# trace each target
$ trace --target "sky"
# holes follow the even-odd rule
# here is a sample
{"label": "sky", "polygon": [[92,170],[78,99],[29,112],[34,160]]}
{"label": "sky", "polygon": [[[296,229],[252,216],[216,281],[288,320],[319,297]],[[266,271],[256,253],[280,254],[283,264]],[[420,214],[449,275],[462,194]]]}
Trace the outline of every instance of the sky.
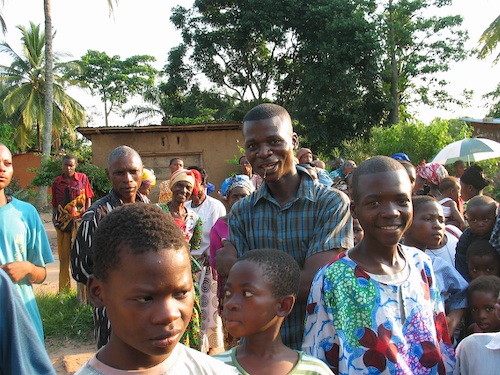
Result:
{"label": "sky", "polygon": [[[180,34],[170,22],[171,8],[177,5],[188,7],[192,6],[193,0],[120,0],[110,17],[107,0],[51,0],[53,29],[57,32],[53,41],[54,51],[68,53],[75,59],[80,58],[90,49],[102,51],[111,56],[118,55],[123,59],[135,55],[148,54],[156,57],[155,67],[160,70],[166,63],[169,50],[181,42]],[[500,80],[500,63],[493,67],[493,56],[481,62],[474,57],[469,57],[466,61],[451,64],[451,70],[441,76],[451,82],[448,90],[453,94],[459,94],[465,89],[474,90],[474,95],[468,108],[459,108],[450,105],[446,110],[438,110],[423,106],[416,106],[411,109],[417,117],[427,123],[435,117],[441,117],[446,119],[464,117],[483,118],[487,112],[482,95],[494,90]],[[464,19],[463,28],[468,30],[470,38],[467,47],[475,47],[482,32],[500,13],[500,0],[454,0],[452,7],[446,7],[446,14],[461,14]],[[41,24],[43,29],[44,17],[43,0],[4,0],[2,11],[8,30],[4,39],[20,54],[20,33],[15,26],[20,25],[28,27],[30,21]],[[91,126],[104,126],[103,107],[99,99],[80,89],[70,89],[69,94],[82,103],[87,110]],[[114,114],[110,119],[110,125],[125,125],[133,122],[133,117],[124,118]],[[7,55],[0,55],[0,64],[8,65],[10,61]],[[159,118],[152,123],[160,123]]]}

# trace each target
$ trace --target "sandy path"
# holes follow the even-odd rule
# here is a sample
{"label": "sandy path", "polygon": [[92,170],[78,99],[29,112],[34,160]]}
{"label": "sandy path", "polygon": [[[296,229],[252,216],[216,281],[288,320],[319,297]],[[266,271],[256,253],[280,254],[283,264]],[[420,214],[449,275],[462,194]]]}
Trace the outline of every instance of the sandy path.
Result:
{"label": "sandy path", "polygon": [[[58,342],[51,340],[46,340],[46,348],[50,358],[58,374],[63,375],[67,375],[74,374],[82,364],[86,362],[95,352],[95,344],[93,341],[87,342],[81,342],[70,340],[62,342]],[[51,213],[42,213],[41,216],[54,254],[55,262],[47,265],[47,277],[43,284],[34,285],[35,293],[57,293],[58,286],[59,263],[57,251],[56,233],[51,221]],[[72,279],[72,287],[76,289],[76,283]]]}

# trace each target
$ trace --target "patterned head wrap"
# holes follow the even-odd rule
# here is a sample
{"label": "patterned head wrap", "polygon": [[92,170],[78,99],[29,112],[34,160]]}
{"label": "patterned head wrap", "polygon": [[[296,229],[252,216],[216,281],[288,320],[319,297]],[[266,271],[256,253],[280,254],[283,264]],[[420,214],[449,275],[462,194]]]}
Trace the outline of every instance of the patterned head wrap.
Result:
{"label": "patterned head wrap", "polygon": [[425,159],[416,169],[416,174],[422,178],[428,181],[434,185],[439,185],[442,180],[449,175],[447,171],[441,164],[434,162],[429,163],[425,163]]}
{"label": "patterned head wrap", "polygon": [[169,188],[172,190],[173,186],[177,183],[183,181],[189,183],[193,188],[192,194],[198,194],[202,178],[200,173],[196,170],[187,170],[181,168],[174,172],[171,176],[169,184]]}
{"label": "patterned head wrap", "polygon": [[156,177],[153,170],[143,168],[142,183],[145,184],[153,186],[155,186],[156,182]]}
{"label": "patterned head wrap", "polygon": [[221,186],[221,194],[226,200],[229,196],[230,191],[234,189],[239,187],[244,189],[251,195],[255,189],[255,188],[249,177],[246,175],[236,175],[225,179]]}

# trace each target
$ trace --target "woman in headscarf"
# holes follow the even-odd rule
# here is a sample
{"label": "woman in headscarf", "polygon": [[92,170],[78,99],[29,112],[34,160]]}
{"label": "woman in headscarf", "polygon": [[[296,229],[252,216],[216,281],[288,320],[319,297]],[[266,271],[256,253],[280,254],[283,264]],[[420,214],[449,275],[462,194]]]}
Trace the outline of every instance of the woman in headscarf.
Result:
{"label": "woman in headscarf", "polygon": [[[215,260],[216,252],[223,247],[222,239],[227,239],[229,234],[227,219],[227,214],[217,220],[211,230],[210,235],[210,263],[214,277],[217,281],[217,297],[219,302],[218,309],[219,315],[222,315],[224,295],[224,290],[226,278],[218,275],[215,269]],[[248,175],[236,175],[225,179],[222,184],[220,193],[223,199],[228,202],[229,210],[237,202],[241,199],[253,193],[255,188]],[[238,340],[231,337],[224,326],[224,333],[225,349],[227,350],[237,345]]]}
{"label": "woman in headscarf", "polygon": [[421,164],[417,166],[416,171],[416,179],[413,192],[417,195],[429,195],[435,197],[439,196],[440,192],[438,187],[442,180],[449,175],[445,167],[440,164],[435,162],[426,163],[424,159]]}
{"label": "woman in headscarf", "polygon": [[156,184],[156,177],[153,170],[144,168],[143,169],[142,183],[139,189],[139,192],[145,196],[148,197],[151,190]]}
{"label": "woman in headscarf", "polygon": [[[169,183],[169,187],[172,192],[172,200],[167,203],[161,203],[157,205],[171,215],[184,235],[192,253],[200,250],[202,230],[202,221],[198,215],[193,211],[185,207],[185,203],[190,199],[192,194],[197,194],[200,188],[201,176],[198,171],[194,170],[179,169],[172,174]],[[201,315],[200,294],[198,282],[199,274],[201,267],[192,255],[192,270],[195,300],[192,318],[180,342],[194,349],[201,350]]]}

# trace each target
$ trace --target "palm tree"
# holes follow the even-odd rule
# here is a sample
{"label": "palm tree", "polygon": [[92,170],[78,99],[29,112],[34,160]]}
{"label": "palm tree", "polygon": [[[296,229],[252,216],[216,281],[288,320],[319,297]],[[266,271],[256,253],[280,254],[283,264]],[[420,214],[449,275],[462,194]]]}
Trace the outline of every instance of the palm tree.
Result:
{"label": "palm tree", "polygon": [[[40,136],[45,124],[45,77],[44,73],[45,63],[44,51],[45,45],[45,36],[39,26],[31,22],[29,30],[22,26],[16,26],[22,33],[23,54],[19,55],[5,42],[0,43],[0,53],[6,53],[11,56],[12,62],[10,66],[0,65],[0,80],[2,84],[0,96],[5,114],[11,117],[17,129],[16,139],[21,149],[26,149],[28,138],[33,129],[37,130],[38,149],[40,149]],[[62,77],[54,74],[53,97],[51,105],[51,112],[54,118],[51,133],[57,137],[65,128],[74,134],[74,128],[79,125],[83,125],[85,120],[85,111],[82,105],[65,93],[65,85],[69,84]],[[74,63],[59,63],[56,56],[56,62],[53,69],[57,73],[78,68]]]}
{"label": "palm tree", "polygon": [[[488,27],[483,33],[479,40],[479,44],[481,48],[478,54],[481,59],[484,59],[487,55],[491,54],[500,42],[500,14]],[[497,63],[500,59],[500,53],[495,57],[494,63]]]}

